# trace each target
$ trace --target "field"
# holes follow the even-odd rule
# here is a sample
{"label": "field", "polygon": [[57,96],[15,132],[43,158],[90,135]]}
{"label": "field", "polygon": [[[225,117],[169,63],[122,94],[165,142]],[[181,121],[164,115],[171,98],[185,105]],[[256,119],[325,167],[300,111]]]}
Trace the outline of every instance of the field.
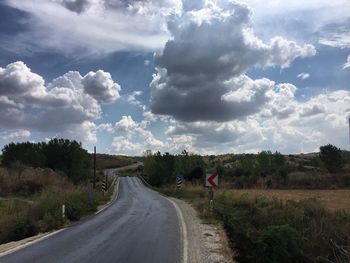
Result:
{"label": "field", "polygon": [[319,200],[327,208],[333,211],[338,210],[345,210],[350,212],[350,189],[338,190],[276,190],[246,189],[241,189],[237,190],[229,190],[241,194],[247,194],[255,197],[260,196],[264,196],[272,199],[276,198],[284,200],[292,200],[299,201],[304,199],[313,198]]}

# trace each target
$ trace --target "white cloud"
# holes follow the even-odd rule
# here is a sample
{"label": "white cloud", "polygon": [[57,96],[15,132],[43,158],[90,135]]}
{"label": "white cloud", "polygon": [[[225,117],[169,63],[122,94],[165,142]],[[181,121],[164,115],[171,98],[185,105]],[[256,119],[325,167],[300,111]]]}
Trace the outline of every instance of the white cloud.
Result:
{"label": "white cloud", "polygon": [[109,133],[113,133],[114,131],[113,125],[110,123],[101,123],[103,124],[99,124],[97,127],[97,130],[101,131],[105,131]]}
{"label": "white cloud", "polygon": [[297,78],[299,78],[303,80],[307,79],[311,76],[309,75],[311,74],[303,72],[299,74],[298,73]]}
{"label": "white cloud", "polygon": [[[288,84],[279,84],[273,89],[269,91],[269,95],[273,98],[260,112],[247,117],[244,121],[236,120],[220,123],[213,121],[181,122],[175,120],[171,122],[169,127],[166,132],[168,138],[168,142],[172,138],[187,138],[186,145],[194,151],[203,153],[208,152],[222,153],[231,152],[257,152],[263,150],[267,150],[280,151],[284,153],[292,153],[317,151],[319,146],[329,143],[339,146],[337,147],[348,148],[348,119],[350,116],[350,91],[341,90],[317,95],[304,102],[299,101],[293,96],[296,90],[295,86]],[[286,109],[292,109],[285,115]],[[267,110],[270,114],[265,114]]]}
{"label": "white cloud", "polygon": [[119,136],[114,138],[113,137],[111,152],[115,154],[121,154],[133,156],[141,156],[146,150],[142,144],[138,143],[131,142],[130,140],[121,136]]}
{"label": "white cloud", "polygon": [[115,124],[115,128],[117,132],[128,132],[134,130],[137,126],[137,125],[134,121],[131,116],[122,116],[122,119],[118,122]]}
{"label": "white cloud", "polygon": [[82,77],[79,72],[69,72],[55,79],[50,83],[46,85],[44,80],[40,75],[33,73],[23,62],[20,61],[7,65],[5,69],[0,67],[0,124],[2,128],[11,129],[28,129],[43,132],[53,132],[60,136],[64,135],[70,138],[75,139],[92,142],[96,142],[96,128],[93,122],[101,117],[102,111],[100,103],[110,102],[118,98],[120,88],[118,84],[113,82],[110,74],[102,71],[92,72],[88,73],[85,77]]}
{"label": "white cloud", "polygon": [[335,33],[337,34],[332,34],[327,37],[329,38],[321,38],[319,41],[319,43],[325,45],[333,47],[344,48],[350,48],[350,33]]}
{"label": "white cloud", "polygon": [[110,74],[101,70],[96,71],[98,72],[90,72],[84,76],[82,80],[82,84],[86,93],[90,95],[99,101],[106,103],[114,102],[120,97],[119,92],[121,90],[120,85],[114,82]]}
{"label": "white cloud", "polygon": [[142,103],[138,100],[135,98],[137,97],[141,95],[142,95],[142,91],[136,90],[137,91],[133,91],[130,95],[127,96],[127,101],[131,104],[136,105],[142,107],[143,107]]}
{"label": "white cloud", "polygon": [[22,62],[18,61],[19,62],[12,63],[6,66],[6,68],[0,68],[0,95],[22,97],[39,97],[45,94],[44,79],[40,76],[34,73]]}
{"label": "white cloud", "polygon": [[84,122],[76,124],[71,125],[70,128],[64,131],[57,134],[56,137],[63,137],[69,139],[75,140],[82,141],[85,143],[96,143],[97,141],[97,133],[96,135],[97,128],[95,123],[88,121],[84,121]]}
{"label": "white cloud", "polygon": [[347,62],[343,65],[343,69],[345,69],[350,68],[350,55],[348,55],[347,60]]}
{"label": "white cloud", "polygon": [[253,80],[244,75],[247,69],[254,67],[278,66],[282,68],[289,66],[295,58],[313,56],[316,52],[314,46],[306,44],[301,46],[294,42],[280,37],[274,37],[269,42],[265,43],[256,36],[251,28],[252,14],[251,10],[245,5],[234,2],[219,2],[215,4],[210,2],[202,9],[184,13],[181,17],[172,19],[168,25],[169,30],[174,37],[166,43],[163,51],[155,55],[155,64],[157,71],[150,85],[151,89],[151,108],[153,113],[171,116],[181,121],[203,121],[207,120],[224,121],[243,118],[259,111],[270,99],[267,92],[273,87],[273,82],[267,79]]}
{"label": "white cloud", "polygon": [[28,130],[16,130],[14,131],[8,131],[0,132],[0,139],[5,140],[17,141],[18,140],[28,139],[31,135],[30,131]]}
{"label": "white cloud", "polygon": [[15,37],[14,45],[7,47],[19,53],[23,52],[23,47],[29,48],[33,51],[40,51],[44,49],[53,49],[72,56],[85,56],[91,54],[102,55],[119,51],[133,51],[137,50],[152,51],[159,49],[166,41],[169,37],[166,28],[166,17],[171,13],[181,11],[181,0],[153,1],[109,1],[87,0],[53,0],[49,1],[43,0],[10,0],[5,2],[10,6],[29,13],[32,17],[30,30]]}
{"label": "white cloud", "polygon": [[189,152],[199,152],[193,146],[194,142],[195,144],[195,138],[192,136],[183,134],[181,135],[176,135],[168,138],[167,141],[167,147],[168,151],[178,153],[183,152],[181,151],[185,150]]}
{"label": "white cloud", "polygon": [[151,131],[147,129],[147,122],[144,121],[140,122],[135,122],[131,116],[123,116],[120,121],[115,124],[115,134],[118,136],[113,139],[114,145],[112,142],[112,152],[119,154],[123,154],[140,155],[148,149],[155,150],[161,149],[166,145],[160,140],[156,139]]}

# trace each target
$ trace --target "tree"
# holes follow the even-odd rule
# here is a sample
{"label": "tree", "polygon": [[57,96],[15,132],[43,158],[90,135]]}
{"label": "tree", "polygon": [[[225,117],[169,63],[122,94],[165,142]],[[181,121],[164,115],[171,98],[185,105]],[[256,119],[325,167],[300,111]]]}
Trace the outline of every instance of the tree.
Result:
{"label": "tree", "polygon": [[144,157],[144,171],[148,178],[149,183],[154,186],[160,186],[167,183],[175,182],[175,175],[180,174],[185,175],[186,178],[191,181],[194,179],[201,179],[203,176],[203,172],[205,169],[205,164],[201,156],[197,155],[190,154],[186,151],[184,151],[179,155],[174,156],[168,153],[162,154],[158,152],[154,154],[149,154]]}
{"label": "tree", "polygon": [[174,170],[174,175],[179,174],[181,174],[185,176],[186,180],[190,181],[203,179],[203,177],[205,169],[205,164],[202,157],[199,155],[194,154],[190,154],[186,151],[184,150],[181,154],[176,156],[176,158]]}
{"label": "tree", "polygon": [[166,152],[163,156],[159,151],[157,153],[153,154],[148,154],[144,159],[144,171],[148,178],[148,180],[151,185],[159,187],[160,186],[171,181],[173,177],[172,178],[172,174],[174,169],[174,156]]}
{"label": "tree", "polygon": [[3,158],[2,162],[4,166],[10,167],[19,163],[31,167],[48,167],[54,170],[58,170],[63,172],[76,183],[86,180],[88,177],[91,166],[91,161],[88,152],[82,148],[81,144],[76,141],[72,141],[63,139],[53,139],[48,142],[38,143],[25,142],[23,143],[11,143],[2,148]]}
{"label": "tree", "polygon": [[329,145],[322,146],[320,147],[320,151],[319,156],[326,168],[329,172],[335,172],[340,171],[343,165],[342,155],[342,151],[334,145],[328,144]]}
{"label": "tree", "polygon": [[257,159],[261,175],[265,175],[265,176],[271,173],[272,169],[272,161],[273,157],[271,151],[262,151],[257,155]]}

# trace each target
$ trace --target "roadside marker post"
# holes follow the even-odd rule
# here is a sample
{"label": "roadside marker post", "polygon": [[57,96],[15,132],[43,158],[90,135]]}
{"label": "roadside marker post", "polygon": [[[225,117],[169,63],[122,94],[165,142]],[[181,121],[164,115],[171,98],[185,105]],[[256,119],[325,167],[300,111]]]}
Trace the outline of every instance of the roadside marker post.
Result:
{"label": "roadside marker post", "polygon": [[62,218],[65,219],[65,206],[63,203],[62,208]]}
{"label": "roadside marker post", "polygon": [[106,193],[107,189],[107,185],[105,181],[103,181],[101,187],[104,194]]}
{"label": "roadside marker post", "polygon": [[182,182],[183,176],[179,174],[177,175],[176,176],[176,185],[177,189],[180,189],[182,185]]}

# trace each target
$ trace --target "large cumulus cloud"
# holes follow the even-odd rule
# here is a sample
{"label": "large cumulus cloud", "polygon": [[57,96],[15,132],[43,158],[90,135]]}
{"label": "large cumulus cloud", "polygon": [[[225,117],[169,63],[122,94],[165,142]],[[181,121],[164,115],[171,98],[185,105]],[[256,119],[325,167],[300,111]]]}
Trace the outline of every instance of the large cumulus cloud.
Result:
{"label": "large cumulus cloud", "polygon": [[233,2],[222,2],[218,5],[208,0],[202,9],[185,12],[181,17],[175,17],[167,24],[173,38],[167,42],[163,50],[155,55],[155,64],[158,72],[154,77],[150,85],[152,98],[151,107],[153,113],[174,116],[177,120],[190,121],[200,121],[207,120],[226,121],[245,117],[259,111],[263,105],[269,101],[268,92],[273,87],[274,83],[268,79],[252,80],[244,75],[247,69],[256,66],[260,67],[277,66],[284,68],[289,66],[295,58],[313,56],[316,52],[314,46],[305,44],[301,46],[294,42],[280,37],[276,37],[265,43],[254,35],[251,25],[251,11],[246,5]]}
{"label": "large cumulus cloud", "polygon": [[192,143],[190,147],[199,152],[204,149],[217,153],[224,153],[228,151],[239,152],[257,152],[263,150],[276,150],[285,153],[293,153],[317,151],[319,146],[330,143],[346,149],[348,140],[348,119],[350,116],[350,92],[345,90],[339,90],[327,93],[317,95],[305,101],[298,101],[295,97],[296,87],[290,84],[279,84],[268,92],[271,99],[260,112],[247,117],[245,120],[234,120],[220,123],[215,121],[205,121],[187,122],[174,120],[170,123],[166,133],[169,138],[174,138],[185,136],[191,138]]}
{"label": "large cumulus cloud", "polygon": [[[119,98],[119,94],[120,86],[112,80],[110,74],[101,70],[94,72],[90,72],[83,77],[79,72],[69,72],[55,79],[46,85],[44,79],[37,74],[32,72],[23,62],[20,61],[9,64],[4,68],[0,68],[0,126],[4,129],[32,129],[43,132],[52,132],[66,134],[72,134],[80,129],[84,135],[96,127],[93,122],[101,116],[101,104],[108,103]],[[89,135],[89,139],[95,136]]]}

